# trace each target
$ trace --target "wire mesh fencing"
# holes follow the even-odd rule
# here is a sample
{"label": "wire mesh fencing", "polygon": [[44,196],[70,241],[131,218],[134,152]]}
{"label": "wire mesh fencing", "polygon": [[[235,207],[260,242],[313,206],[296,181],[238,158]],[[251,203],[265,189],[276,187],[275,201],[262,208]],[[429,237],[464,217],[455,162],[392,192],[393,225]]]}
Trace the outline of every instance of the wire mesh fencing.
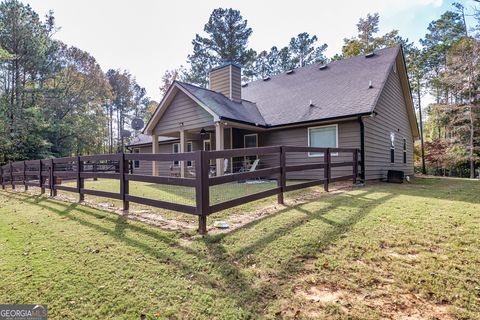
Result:
{"label": "wire mesh fencing", "polygon": [[43,194],[49,188],[51,196],[56,196],[58,191],[76,193],[80,202],[86,199],[84,195],[112,199],[119,202],[124,210],[129,210],[130,202],[198,216],[200,233],[206,233],[207,215],[249,202],[276,195],[279,203],[283,203],[283,193],[322,184],[328,192],[328,184],[335,181],[348,180],[357,181],[359,162],[357,149],[325,148],[277,146],[268,147],[162,154],[111,154],[16,162],[0,167],[0,181],[3,189],[22,185],[27,189],[29,185],[40,187]]}

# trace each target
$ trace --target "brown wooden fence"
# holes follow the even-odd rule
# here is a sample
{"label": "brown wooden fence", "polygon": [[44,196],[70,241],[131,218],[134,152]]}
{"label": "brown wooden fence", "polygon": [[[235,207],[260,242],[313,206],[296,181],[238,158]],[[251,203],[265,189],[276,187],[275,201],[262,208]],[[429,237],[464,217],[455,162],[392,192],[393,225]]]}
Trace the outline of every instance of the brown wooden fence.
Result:
{"label": "brown wooden fence", "polygon": [[[219,151],[200,151],[172,154],[110,154],[15,162],[0,167],[0,181],[3,189],[10,185],[14,190],[19,184],[27,190],[29,186],[40,187],[42,195],[49,188],[51,196],[56,196],[58,190],[73,192],[79,194],[79,201],[83,201],[85,194],[121,200],[123,204],[123,210],[128,210],[130,202],[196,215],[199,219],[199,232],[204,235],[207,231],[206,224],[208,215],[223,210],[249,202],[272,196],[277,194],[279,204],[283,204],[284,192],[321,185],[328,191],[329,183],[337,181],[352,180],[354,184],[359,174],[359,149],[302,147],[288,146],[267,147],[223,150]],[[191,187],[195,189],[195,206],[129,195],[129,181],[136,181],[167,185]],[[262,177],[276,177],[277,184],[275,188],[213,204],[210,203],[210,187],[223,184],[244,181]],[[252,171],[235,173],[219,176],[211,176],[210,162],[215,159],[255,156],[260,155],[276,156],[278,165]],[[192,178],[144,175],[132,173],[130,164],[134,161],[195,161],[195,171]],[[88,178],[99,179],[114,179],[120,182],[120,193],[86,189],[84,182]],[[301,181],[295,184],[287,184],[287,173],[320,169],[323,173],[321,178],[312,177],[306,181]],[[288,153],[323,153],[323,157],[317,157],[314,162],[288,165]],[[58,179],[76,180],[76,187],[60,185]],[[347,167],[341,172],[348,172],[348,175],[332,176],[332,168]],[[90,164],[99,161],[105,164],[100,166]],[[340,153],[345,155],[341,157],[336,157]]]}

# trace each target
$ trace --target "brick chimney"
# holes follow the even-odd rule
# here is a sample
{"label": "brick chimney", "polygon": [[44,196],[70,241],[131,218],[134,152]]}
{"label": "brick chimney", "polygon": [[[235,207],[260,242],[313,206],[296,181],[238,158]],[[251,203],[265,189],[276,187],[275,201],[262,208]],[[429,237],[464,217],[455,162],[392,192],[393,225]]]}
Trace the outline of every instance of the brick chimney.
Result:
{"label": "brick chimney", "polygon": [[209,79],[210,89],[217,92],[220,92],[233,101],[240,102],[241,100],[241,67],[237,64],[233,62],[229,61],[225,61],[222,65],[211,70],[209,75]]}

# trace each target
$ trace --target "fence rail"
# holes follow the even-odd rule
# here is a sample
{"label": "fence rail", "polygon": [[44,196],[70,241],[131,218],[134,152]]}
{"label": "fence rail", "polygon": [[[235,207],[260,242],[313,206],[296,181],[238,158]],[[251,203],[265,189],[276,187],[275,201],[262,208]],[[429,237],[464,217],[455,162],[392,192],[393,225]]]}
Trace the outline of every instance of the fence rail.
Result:
{"label": "fence rail", "polygon": [[[0,182],[3,190],[9,185],[12,189],[19,185],[23,185],[26,191],[29,186],[40,187],[42,195],[49,188],[51,197],[56,196],[58,190],[77,193],[81,202],[85,195],[90,195],[121,200],[123,204],[123,210],[128,210],[130,202],[196,215],[199,219],[199,232],[204,235],[207,231],[207,215],[249,202],[276,195],[278,203],[283,204],[285,192],[321,185],[328,191],[330,182],[351,180],[355,183],[359,173],[359,149],[325,148],[287,146],[270,147],[236,149],[217,151],[200,151],[172,154],[110,154],[61,158],[45,160],[32,160],[10,163],[0,167]],[[176,186],[191,187],[195,189],[195,206],[129,195],[129,181],[135,181]],[[210,204],[210,187],[230,183],[262,178],[263,177],[276,177],[277,185],[273,188],[214,204]],[[278,157],[278,165],[252,171],[240,172],[211,177],[210,160],[237,157],[257,156],[259,155],[273,155]],[[133,161],[195,161],[194,178],[155,176],[136,174],[131,171]],[[85,179],[119,179],[120,185],[120,193],[85,189]],[[313,177],[295,184],[287,185],[287,173],[298,172],[308,170],[323,170],[323,177]],[[309,158],[309,163],[289,164],[288,153],[321,153],[321,157]],[[339,176],[332,176],[332,168],[350,167],[350,174]],[[337,155],[344,152],[351,157],[351,161],[332,161],[332,154]],[[76,186],[64,186],[59,183],[59,178],[76,180]],[[91,163],[95,161],[102,161],[102,164]]]}

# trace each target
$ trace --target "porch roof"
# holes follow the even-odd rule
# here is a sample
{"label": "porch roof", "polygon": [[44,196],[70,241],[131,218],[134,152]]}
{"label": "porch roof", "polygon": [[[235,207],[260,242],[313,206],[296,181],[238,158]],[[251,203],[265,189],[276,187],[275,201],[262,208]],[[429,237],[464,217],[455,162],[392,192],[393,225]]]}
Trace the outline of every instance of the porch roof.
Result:
{"label": "porch roof", "polygon": [[[152,135],[140,134],[134,138],[127,146],[128,147],[138,146],[145,145],[151,146],[152,142]],[[175,141],[180,139],[174,137],[158,136],[158,141],[159,143],[166,142],[170,142]]]}
{"label": "porch roof", "polygon": [[207,106],[221,119],[237,121],[243,122],[255,125],[263,126],[267,125],[255,103],[243,99],[241,102],[236,102],[231,100],[222,94],[208,89],[199,87],[188,83],[176,81],[179,85]]}

